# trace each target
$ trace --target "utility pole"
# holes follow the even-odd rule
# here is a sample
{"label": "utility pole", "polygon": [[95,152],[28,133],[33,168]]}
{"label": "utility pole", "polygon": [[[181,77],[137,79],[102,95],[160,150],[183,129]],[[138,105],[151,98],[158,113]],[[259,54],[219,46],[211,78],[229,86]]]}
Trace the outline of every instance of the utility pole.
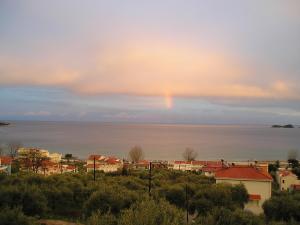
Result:
{"label": "utility pole", "polygon": [[148,189],[149,193],[149,198],[151,195],[151,187],[152,173],[152,162],[150,162],[149,167],[149,191]]}
{"label": "utility pole", "polygon": [[96,161],[95,163],[96,160],[94,155],[94,162],[93,167],[94,165],[93,178],[95,182],[96,179]]}
{"label": "utility pole", "polygon": [[186,183],[186,224],[188,225],[189,223],[189,206],[188,191],[188,186]]}
{"label": "utility pole", "polygon": [[60,165],[61,175],[63,172],[62,161],[60,161]]}

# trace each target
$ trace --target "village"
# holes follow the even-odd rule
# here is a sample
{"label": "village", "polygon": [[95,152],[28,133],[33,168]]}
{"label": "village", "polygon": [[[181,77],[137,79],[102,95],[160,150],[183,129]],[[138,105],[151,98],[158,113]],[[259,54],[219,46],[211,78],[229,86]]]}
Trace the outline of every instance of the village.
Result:
{"label": "village", "polygon": [[[18,149],[16,157],[6,156],[0,156],[0,172],[10,174],[12,173],[12,164],[17,162],[18,171],[31,172],[47,176],[56,174],[85,172],[90,173],[100,172],[107,173],[115,173],[124,171],[139,170],[147,170],[160,169],[180,171],[199,173],[204,176],[214,178],[216,183],[228,183],[234,185],[239,184],[243,184],[248,192],[249,196],[248,202],[245,206],[246,209],[258,215],[263,212],[262,206],[265,201],[271,198],[272,190],[275,186],[281,191],[291,192],[300,190],[300,181],[297,176],[291,171],[291,167],[288,161],[226,161],[222,160],[218,161],[202,161],[196,160],[182,161],[174,160],[170,161],[158,160],[151,160],[137,159],[132,161],[118,158],[113,156],[107,156],[94,154],[89,156],[86,160],[81,160],[71,154],[51,153],[47,150],[36,148],[22,148]],[[277,165],[277,171],[270,173],[270,165]]]}

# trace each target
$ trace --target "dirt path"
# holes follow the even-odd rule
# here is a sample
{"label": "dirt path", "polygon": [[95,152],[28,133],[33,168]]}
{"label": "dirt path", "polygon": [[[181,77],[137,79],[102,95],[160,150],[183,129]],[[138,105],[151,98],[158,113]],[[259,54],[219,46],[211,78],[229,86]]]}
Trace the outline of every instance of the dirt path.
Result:
{"label": "dirt path", "polygon": [[41,220],[40,219],[39,224],[44,225],[84,225],[79,223],[68,222],[60,220]]}

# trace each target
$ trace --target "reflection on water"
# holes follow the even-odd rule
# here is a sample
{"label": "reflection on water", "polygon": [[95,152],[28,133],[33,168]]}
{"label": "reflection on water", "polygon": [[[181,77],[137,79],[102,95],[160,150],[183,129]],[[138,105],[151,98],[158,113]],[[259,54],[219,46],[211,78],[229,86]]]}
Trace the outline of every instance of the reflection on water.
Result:
{"label": "reflection on water", "polygon": [[69,152],[83,158],[92,153],[115,155],[119,157],[126,157],[129,149],[135,145],[141,145],[145,152],[146,158],[153,159],[178,159],[182,158],[182,153],[186,147],[194,148],[198,153],[198,159],[286,159],[289,149],[300,149],[300,129],[278,129],[267,126],[249,126],[217,125],[176,125],[154,124],[121,124],[105,123],[83,122],[12,122],[12,125],[0,127],[0,142],[3,143],[13,140],[17,140],[22,142],[24,146],[42,147],[51,151],[56,151],[65,153]]}

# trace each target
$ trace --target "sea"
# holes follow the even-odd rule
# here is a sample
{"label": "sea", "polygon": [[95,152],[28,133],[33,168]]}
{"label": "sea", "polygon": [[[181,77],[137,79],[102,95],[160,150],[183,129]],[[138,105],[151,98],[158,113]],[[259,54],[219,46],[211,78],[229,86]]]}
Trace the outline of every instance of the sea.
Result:
{"label": "sea", "polygon": [[202,160],[278,160],[285,160],[291,152],[298,152],[300,155],[300,128],[273,128],[269,125],[196,125],[174,124],[144,124],[88,122],[51,122],[29,121],[9,121],[12,123],[8,126],[0,126],[0,145],[5,145],[11,142],[19,142],[26,147],[34,147],[46,149],[51,152],[70,153],[82,159],[86,158],[91,154],[100,154],[110,156],[116,156],[120,158],[127,158],[129,150],[134,146],[140,146],[143,150],[146,159],[159,160],[169,160],[182,159],[182,154],[187,147],[194,149],[198,154],[197,159]]}

